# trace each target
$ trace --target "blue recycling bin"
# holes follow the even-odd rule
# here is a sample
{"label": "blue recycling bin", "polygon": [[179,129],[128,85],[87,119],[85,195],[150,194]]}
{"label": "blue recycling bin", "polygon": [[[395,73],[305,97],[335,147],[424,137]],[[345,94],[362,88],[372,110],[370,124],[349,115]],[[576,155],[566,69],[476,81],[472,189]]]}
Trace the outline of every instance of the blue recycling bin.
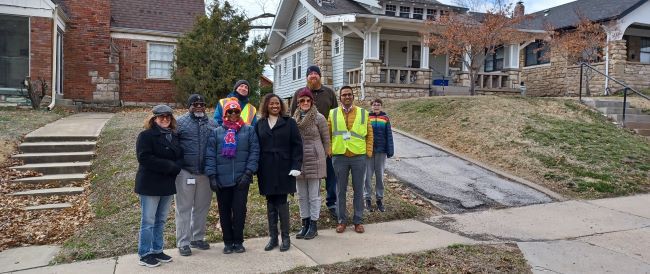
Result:
{"label": "blue recycling bin", "polygon": [[436,79],[433,81],[433,85],[436,86],[449,86],[449,80],[443,79]]}

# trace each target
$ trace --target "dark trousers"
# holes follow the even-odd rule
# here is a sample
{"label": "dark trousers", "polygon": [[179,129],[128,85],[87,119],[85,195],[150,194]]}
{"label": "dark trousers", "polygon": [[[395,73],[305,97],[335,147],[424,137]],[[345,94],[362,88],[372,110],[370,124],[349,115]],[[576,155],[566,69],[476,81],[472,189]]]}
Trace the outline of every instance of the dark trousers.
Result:
{"label": "dark trousers", "polygon": [[236,185],[232,187],[221,188],[217,194],[217,198],[219,211],[220,221],[223,233],[223,240],[225,245],[239,244],[243,244],[243,232],[247,209],[247,198],[249,189],[248,186],[243,190],[238,189]]}
{"label": "dark trousers", "polygon": [[326,199],[326,204],[327,208],[335,208],[337,199],[337,189],[336,187],[337,183],[336,174],[334,170],[331,157],[327,157],[326,162],[327,176],[325,181],[326,191],[327,192]]}

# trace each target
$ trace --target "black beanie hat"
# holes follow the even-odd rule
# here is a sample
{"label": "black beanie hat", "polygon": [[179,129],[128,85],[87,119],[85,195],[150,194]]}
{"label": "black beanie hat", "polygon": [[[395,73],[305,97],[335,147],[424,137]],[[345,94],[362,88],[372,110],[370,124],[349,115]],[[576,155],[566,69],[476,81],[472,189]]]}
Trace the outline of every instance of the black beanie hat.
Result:
{"label": "black beanie hat", "polygon": [[239,86],[243,84],[247,86],[249,89],[250,91],[250,85],[248,81],[246,80],[238,80],[234,86],[233,90],[236,91]]}
{"label": "black beanie hat", "polygon": [[191,94],[188,99],[188,109],[193,103],[197,102],[201,102],[205,103],[205,98],[202,96],[198,94]]}
{"label": "black beanie hat", "polygon": [[316,72],[319,76],[323,76],[321,74],[320,68],[318,66],[314,65],[308,67],[306,72],[306,76],[310,76],[308,75],[312,72]]}

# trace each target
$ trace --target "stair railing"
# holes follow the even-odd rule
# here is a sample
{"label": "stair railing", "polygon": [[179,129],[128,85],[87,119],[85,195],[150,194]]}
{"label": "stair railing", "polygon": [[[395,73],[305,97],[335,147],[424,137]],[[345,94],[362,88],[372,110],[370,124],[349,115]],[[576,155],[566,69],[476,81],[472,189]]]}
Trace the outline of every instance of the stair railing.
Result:
{"label": "stair railing", "polygon": [[622,82],[604,73],[590,65],[581,61],[580,66],[580,72],[579,95],[579,101],[583,104],[582,97],[583,81],[584,69],[586,68],[595,72],[620,85],[624,87],[623,92],[624,96],[622,118],[622,125],[625,126],[626,111],[627,97],[628,91],[632,91],[641,97],[647,99],[645,100],[650,100],[650,97],[642,93]]}

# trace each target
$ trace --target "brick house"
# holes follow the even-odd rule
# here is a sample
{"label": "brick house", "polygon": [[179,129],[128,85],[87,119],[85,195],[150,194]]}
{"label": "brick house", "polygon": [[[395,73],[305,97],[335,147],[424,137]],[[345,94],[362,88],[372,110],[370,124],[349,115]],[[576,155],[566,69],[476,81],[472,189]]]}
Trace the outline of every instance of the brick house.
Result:
{"label": "brick house", "polygon": [[[321,67],[323,83],[337,89],[344,85],[352,86],[359,99],[384,98],[407,98],[427,96],[434,94],[468,94],[470,80],[466,69],[457,64],[450,63],[448,55],[432,55],[429,47],[423,42],[420,33],[426,20],[437,20],[440,16],[450,12],[468,12],[462,8],[443,4],[433,0],[281,0],[265,51],[274,65],[274,92],[284,98],[291,96],[297,88],[304,85],[304,72],[309,65],[316,64]],[[609,34],[610,48],[604,45],[605,57],[594,66],[639,89],[650,88],[650,3],[646,0],[579,0],[532,14],[532,19],[521,30],[537,36],[544,35],[545,24],[549,23],[559,28],[569,28],[578,22],[576,9],[593,21],[604,23],[616,21],[620,29]],[[579,67],[553,57],[546,61],[540,58],[544,51],[539,51],[543,41],[533,40],[502,46],[493,54],[487,57],[476,84],[478,93],[519,93],[519,83],[524,81],[528,94],[540,96],[577,95]],[[595,76],[590,83],[591,91],[603,93],[606,87],[616,88],[603,77]],[[523,2],[517,4],[515,12],[525,13]]]}
{"label": "brick house", "polygon": [[153,1],[119,0],[0,0],[0,102],[16,95],[24,78],[29,75],[33,81],[39,79],[49,82],[48,94],[55,94],[55,101],[68,103],[122,105],[147,105],[162,102],[174,102],[174,86],[170,79],[175,47],[178,38],[192,27],[197,17],[205,14],[204,0],[159,0]]}

